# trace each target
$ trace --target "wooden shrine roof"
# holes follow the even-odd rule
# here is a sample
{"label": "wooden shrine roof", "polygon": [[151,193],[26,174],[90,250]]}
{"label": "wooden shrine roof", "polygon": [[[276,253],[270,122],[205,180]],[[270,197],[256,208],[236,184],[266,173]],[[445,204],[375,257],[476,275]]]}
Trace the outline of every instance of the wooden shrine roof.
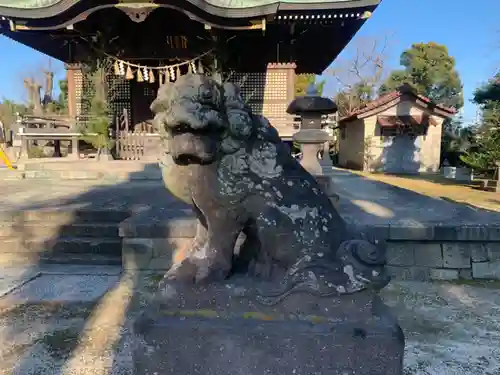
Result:
{"label": "wooden shrine roof", "polygon": [[[158,61],[155,65],[165,65],[167,60],[189,60],[212,49],[215,35],[219,41],[226,40],[227,60],[225,65],[228,70],[247,72],[264,72],[269,62],[296,63],[298,73],[310,73],[321,74],[339,54],[377,7],[381,0],[178,0],[174,8],[170,0],[143,1],[127,7],[127,0],[0,0],[0,33],[12,39],[64,62],[79,62],[96,53],[96,48],[108,54],[129,61],[148,59]],[[170,38],[187,38],[190,44],[183,48],[172,48],[166,44]],[[317,45],[318,40],[322,40],[322,46]],[[96,37],[100,38],[99,43],[95,42]]]}
{"label": "wooden shrine roof", "polygon": [[[288,11],[301,10],[346,9],[377,6],[382,0],[284,0],[280,1],[270,0],[185,0],[187,8],[193,5],[208,12],[216,16],[233,18],[263,16],[277,13],[278,9]],[[102,1],[98,2],[90,0],[0,0],[0,16],[20,18],[47,18],[56,16],[76,6],[88,9],[108,5],[115,5],[119,2],[124,7],[128,1]],[[140,3],[144,3],[145,7],[150,6],[161,6],[168,1],[159,0],[152,4],[147,4],[152,1],[134,2],[134,4]]]}

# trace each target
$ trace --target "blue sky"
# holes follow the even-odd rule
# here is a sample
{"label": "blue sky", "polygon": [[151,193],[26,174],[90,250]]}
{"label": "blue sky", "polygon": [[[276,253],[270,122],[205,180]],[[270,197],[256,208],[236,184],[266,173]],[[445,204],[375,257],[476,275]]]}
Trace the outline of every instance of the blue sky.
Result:
{"label": "blue sky", "polygon": [[[415,1],[405,0],[384,0],[340,57],[349,53],[357,39],[372,37],[379,35],[394,35],[390,44],[391,57],[388,62],[396,69],[399,65],[399,57],[401,52],[416,42],[434,42],[446,45],[450,55],[456,59],[456,65],[464,86],[465,105],[463,111],[464,120],[470,122],[474,120],[476,115],[476,106],[469,102],[473,92],[477,86],[491,77],[496,70],[500,70],[500,24],[499,20],[500,8],[500,0],[419,0]],[[327,77],[326,94],[332,89],[332,79]]]}
{"label": "blue sky", "polygon": [[[476,108],[469,100],[474,89],[492,75],[496,69],[500,69],[500,24],[498,20],[500,12],[500,0],[420,0],[416,1],[404,0],[383,0],[381,5],[343,53],[346,57],[359,39],[376,37],[380,35],[390,35],[390,57],[387,61],[391,67],[397,68],[399,64],[399,54],[414,42],[427,42],[432,41],[446,45],[451,55],[455,57],[458,69],[464,85],[465,105],[463,112],[466,121],[474,121]],[[24,77],[39,71],[49,63],[47,57],[20,44],[11,41],[4,37],[0,38],[0,96],[23,101],[25,97],[22,82]],[[61,62],[53,61],[52,64],[59,78],[65,75]],[[325,94],[332,94],[334,89],[334,80],[326,74],[327,82]],[[318,53],[320,53],[322,46],[318,44]]]}

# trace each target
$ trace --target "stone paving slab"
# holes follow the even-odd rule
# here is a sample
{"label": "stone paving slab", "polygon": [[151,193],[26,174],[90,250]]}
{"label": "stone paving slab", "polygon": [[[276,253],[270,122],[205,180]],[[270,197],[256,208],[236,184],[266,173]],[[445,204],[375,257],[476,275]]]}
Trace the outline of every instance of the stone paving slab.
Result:
{"label": "stone paving slab", "polygon": [[14,267],[12,268],[3,268],[0,273],[0,298],[12,292],[16,289],[34,280],[42,274],[37,269],[27,269],[23,267]]}
{"label": "stone paving slab", "polygon": [[[467,223],[476,223],[488,224],[500,221],[500,213],[479,209],[441,199],[428,197],[411,191],[365,178],[343,170],[333,169],[332,173],[335,189],[340,196],[339,209],[345,220],[376,225],[393,224],[410,225],[414,223],[444,223],[448,224]],[[151,181],[129,181],[116,184],[101,184],[97,182],[57,181],[26,181],[2,181],[2,198],[0,202],[0,211],[11,209],[68,208],[112,208],[117,209],[138,206],[181,208],[187,207],[167,193],[161,182]]]}
{"label": "stone paving slab", "polygon": [[90,302],[98,300],[100,298],[119,281],[120,275],[100,275],[84,274],[76,275],[42,274],[35,279],[19,287],[8,295],[8,300],[17,303],[27,303],[56,302],[60,303],[83,302]]}
{"label": "stone paving slab", "polygon": [[72,181],[76,180],[84,182],[88,181],[107,183],[115,183],[124,182],[130,180],[162,180],[161,172],[156,162],[121,161],[117,160],[111,161],[107,161],[69,160],[49,159],[41,161],[40,159],[32,159],[18,165],[18,169],[14,171],[0,169],[0,180],[4,181],[25,179],[41,181],[45,180],[68,181]]}
{"label": "stone paving slab", "polygon": [[340,196],[339,205],[339,210],[347,220],[363,224],[375,224],[382,225],[387,224],[404,227],[414,227],[419,224],[446,225],[453,226],[465,224],[485,224],[500,223],[500,213],[483,209],[477,208],[443,199],[428,196],[412,191],[361,176],[345,170],[333,168],[331,173],[336,193]]}
{"label": "stone paving slab", "polygon": [[34,181],[22,180],[18,181],[2,181],[2,195],[0,201],[0,211],[48,209],[87,210],[107,209],[112,210],[131,210],[145,206],[156,205],[166,207],[186,207],[168,193],[160,182],[150,181],[130,181],[118,184],[104,184],[95,182],[55,181]]}

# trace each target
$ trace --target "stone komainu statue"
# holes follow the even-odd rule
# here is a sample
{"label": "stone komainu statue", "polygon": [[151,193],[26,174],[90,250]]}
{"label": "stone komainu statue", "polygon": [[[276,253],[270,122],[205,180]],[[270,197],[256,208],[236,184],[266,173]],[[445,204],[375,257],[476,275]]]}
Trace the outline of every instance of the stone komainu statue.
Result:
{"label": "stone komainu statue", "polygon": [[[155,115],[155,125],[164,136],[166,148],[160,162],[166,187],[177,197],[192,206],[198,220],[196,237],[186,257],[167,272],[164,278],[198,282],[224,279],[234,272],[246,272],[279,280],[280,287],[274,296],[268,296],[267,301],[271,302],[295,290],[306,290],[323,295],[336,295],[355,292],[369,287],[382,288],[389,281],[384,272],[384,247],[349,234],[345,223],[316,181],[291,155],[288,146],[281,141],[277,132],[264,117],[252,114],[240,94],[238,87],[231,83],[220,84],[204,75],[189,74],[181,77],[176,82],[163,85],[151,107]],[[243,243],[235,247],[240,233],[245,234]]]}

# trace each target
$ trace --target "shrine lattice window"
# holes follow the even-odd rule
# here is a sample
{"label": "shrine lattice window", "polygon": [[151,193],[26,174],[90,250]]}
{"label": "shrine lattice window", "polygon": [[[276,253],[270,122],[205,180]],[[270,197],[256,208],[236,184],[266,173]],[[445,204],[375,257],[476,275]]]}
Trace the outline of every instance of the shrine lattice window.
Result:
{"label": "shrine lattice window", "polygon": [[130,82],[123,77],[119,76],[112,75],[107,77],[108,79],[108,85],[110,89],[109,108],[110,106],[110,117],[114,119],[119,117],[123,115],[125,109],[126,110],[130,120],[131,107]]}

